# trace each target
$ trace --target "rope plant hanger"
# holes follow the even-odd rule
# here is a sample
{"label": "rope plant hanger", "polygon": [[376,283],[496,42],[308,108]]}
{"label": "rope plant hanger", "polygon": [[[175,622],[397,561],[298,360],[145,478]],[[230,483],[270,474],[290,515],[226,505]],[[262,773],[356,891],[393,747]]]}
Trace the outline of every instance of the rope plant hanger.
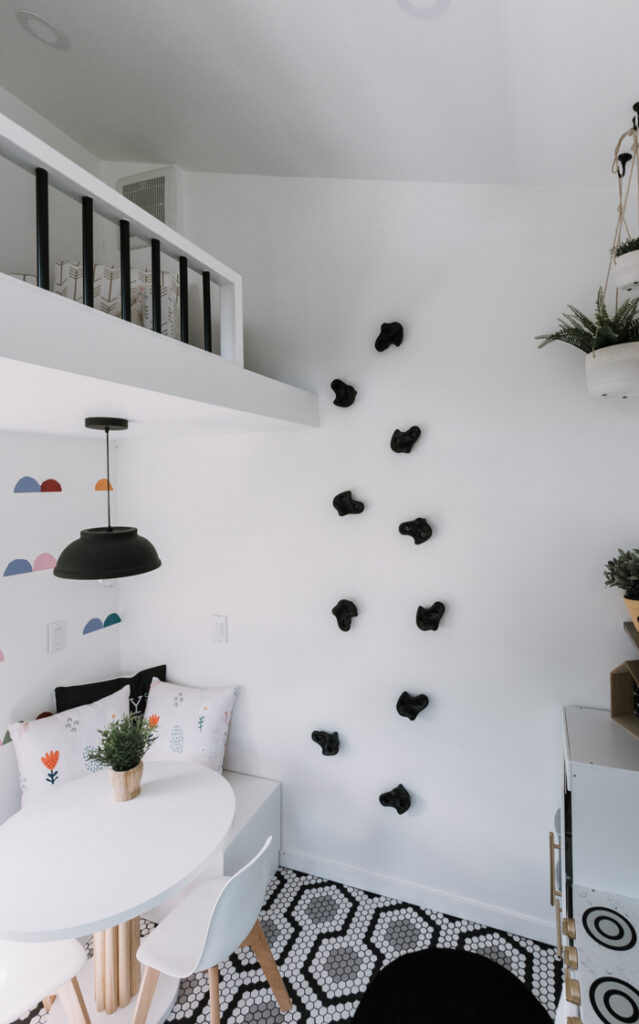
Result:
{"label": "rope plant hanger", "polygon": [[[618,195],[617,218],[605,281],[597,293],[594,314],[587,315],[571,305],[559,319],[559,326],[554,332],[537,336],[541,348],[552,341],[563,341],[581,350],[586,356],[586,377],[588,389],[592,395],[628,398],[639,396],[639,101],[633,105],[632,125],[620,138],[615,149],[611,170],[617,179]],[[633,236],[629,226],[630,201],[636,190],[637,233]],[[615,284],[614,309],[605,304],[612,276]],[[624,301],[619,302],[619,291]]]}

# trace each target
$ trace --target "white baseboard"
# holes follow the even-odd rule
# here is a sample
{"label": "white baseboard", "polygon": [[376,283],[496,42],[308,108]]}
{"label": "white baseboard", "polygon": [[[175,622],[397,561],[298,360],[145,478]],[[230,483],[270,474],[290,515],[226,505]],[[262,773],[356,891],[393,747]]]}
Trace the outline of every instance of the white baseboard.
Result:
{"label": "white baseboard", "polygon": [[444,913],[533,939],[551,945],[555,942],[554,926],[552,922],[468,899],[445,892],[431,889],[384,875],[362,870],[352,866],[294,851],[280,851],[280,864],[285,867],[326,878],[347,885]]}

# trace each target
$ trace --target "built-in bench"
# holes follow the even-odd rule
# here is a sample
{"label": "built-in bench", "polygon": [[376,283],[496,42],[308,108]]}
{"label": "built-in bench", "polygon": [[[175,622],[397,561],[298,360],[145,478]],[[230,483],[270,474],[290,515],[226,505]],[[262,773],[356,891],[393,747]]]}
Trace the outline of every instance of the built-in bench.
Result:
{"label": "built-in bench", "polygon": [[[281,840],[281,786],[279,782],[245,774],[225,771],[224,775],[234,791],[236,802],[234,819],[230,830],[221,846],[212,852],[211,862],[193,885],[208,877],[233,874],[253,857],[268,836],[272,834],[273,840],[268,854],[271,875],[278,868]],[[0,824],[21,808],[21,799],[15,755],[11,743],[0,746]],[[190,887],[187,887],[176,897],[145,915],[152,920],[159,921]],[[202,814],[207,814],[207,808],[202,806]]]}

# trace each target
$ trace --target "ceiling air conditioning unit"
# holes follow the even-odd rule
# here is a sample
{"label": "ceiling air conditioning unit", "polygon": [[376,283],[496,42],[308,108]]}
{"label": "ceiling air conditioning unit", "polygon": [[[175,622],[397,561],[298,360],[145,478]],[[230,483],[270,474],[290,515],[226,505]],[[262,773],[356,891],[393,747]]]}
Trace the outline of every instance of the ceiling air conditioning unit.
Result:
{"label": "ceiling air conditioning unit", "polygon": [[[145,171],[118,179],[116,183],[117,191],[163,223],[181,233],[183,229],[183,187],[181,170],[173,165]],[[133,249],[149,244],[134,237],[132,232],[131,243]]]}

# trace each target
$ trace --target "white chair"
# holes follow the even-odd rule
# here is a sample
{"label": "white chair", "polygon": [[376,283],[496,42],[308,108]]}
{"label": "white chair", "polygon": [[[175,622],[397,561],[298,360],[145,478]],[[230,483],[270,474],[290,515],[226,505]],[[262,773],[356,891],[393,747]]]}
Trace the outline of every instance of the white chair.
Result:
{"label": "white chair", "polygon": [[48,1011],[57,994],[60,998],[70,1024],[91,1024],[76,976],[85,964],[86,954],[80,943],[73,939],[43,943],[16,942],[0,939],[0,1024],[9,1024],[42,1001]]}
{"label": "white chair", "polygon": [[282,1011],[287,1013],[291,1008],[291,1002],[266,938],[257,918],[263,902],[268,879],[266,856],[272,837],[269,837],[258,854],[232,877],[224,876],[206,881],[188,894],[149,935],[140,946],[137,955],[145,970],[132,1024],[144,1024],[149,1010],[160,973],[181,979],[208,968],[212,1024],[219,1024],[219,966],[240,946],[249,946],[253,951]]}

